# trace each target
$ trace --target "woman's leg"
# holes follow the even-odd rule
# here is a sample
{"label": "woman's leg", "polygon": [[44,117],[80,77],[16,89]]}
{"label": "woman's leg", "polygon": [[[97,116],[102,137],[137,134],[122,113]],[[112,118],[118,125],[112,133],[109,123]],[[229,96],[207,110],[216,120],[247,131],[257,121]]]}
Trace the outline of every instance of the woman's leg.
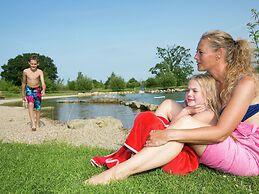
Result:
{"label": "woman's leg", "polygon": [[162,146],[154,147],[146,147],[132,157],[126,161],[108,170],[107,170],[100,174],[92,177],[85,182],[88,184],[106,184],[110,182],[112,180],[119,180],[124,179],[131,175],[135,174],[152,169],[162,166],[170,161],[174,158],[179,154],[183,147],[183,143],[173,142],[168,142],[168,143]]}
{"label": "woman's leg", "polygon": [[165,118],[169,120],[170,122],[183,108],[180,104],[172,100],[168,99],[165,100],[160,104],[155,112],[155,115],[164,117]]}

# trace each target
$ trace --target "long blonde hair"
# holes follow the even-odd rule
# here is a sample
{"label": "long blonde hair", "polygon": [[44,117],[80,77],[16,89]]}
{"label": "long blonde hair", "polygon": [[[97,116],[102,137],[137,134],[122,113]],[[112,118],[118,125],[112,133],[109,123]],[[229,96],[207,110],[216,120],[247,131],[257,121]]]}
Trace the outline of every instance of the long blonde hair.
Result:
{"label": "long blonde hair", "polygon": [[217,118],[219,117],[219,112],[221,107],[220,104],[218,92],[216,84],[216,81],[210,74],[206,73],[205,74],[201,74],[195,75],[191,77],[191,80],[195,80],[199,85],[201,88],[202,93],[203,95],[206,99],[206,104],[210,110],[211,109],[214,112]]}
{"label": "long blonde hair", "polygon": [[235,41],[230,34],[223,31],[216,30],[207,32],[202,35],[201,40],[206,38],[209,42],[211,47],[216,51],[221,48],[224,48],[226,52],[225,59],[227,64],[225,78],[225,86],[220,94],[221,101],[223,105],[227,104],[231,96],[232,92],[238,81],[238,80],[247,75],[253,77],[255,80],[256,78],[255,70],[252,64],[252,56],[253,52],[251,46],[247,40],[240,39]]}

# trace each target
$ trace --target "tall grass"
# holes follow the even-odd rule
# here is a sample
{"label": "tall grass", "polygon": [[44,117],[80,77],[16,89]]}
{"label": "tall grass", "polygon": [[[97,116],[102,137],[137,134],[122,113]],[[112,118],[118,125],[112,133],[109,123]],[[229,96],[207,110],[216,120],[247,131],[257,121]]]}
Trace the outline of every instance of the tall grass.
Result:
{"label": "tall grass", "polygon": [[48,143],[39,145],[35,145],[0,143],[0,193],[135,193],[215,193],[219,194],[224,193],[259,193],[259,177],[240,177],[226,174],[201,166],[198,171],[186,176],[174,176],[166,174],[160,169],[153,170],[130,177],[126,180],[112,183],[108,185],[98,186],[92,186],[83,184],[86,179],[95,174],[102,172],[106,168],[95,168],[90,165],[89,161],[92,155],[107,154],[111,152],[109,150],[85,147],[85,146],[76,147],[65,144],[57,143]]}

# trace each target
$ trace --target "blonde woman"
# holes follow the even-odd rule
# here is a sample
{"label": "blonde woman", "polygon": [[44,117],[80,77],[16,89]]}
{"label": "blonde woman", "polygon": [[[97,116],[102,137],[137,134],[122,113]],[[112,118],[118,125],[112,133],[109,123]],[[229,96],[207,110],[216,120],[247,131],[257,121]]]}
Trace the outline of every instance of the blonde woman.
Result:
{"label": "blonde woman", "polygon": [[[183,144],[188,143],[195,151],[200,158],[200,162],[211,168],[236,175],[245,176],[257,176],[259,172],[259,96],[258,77],[255,73],[251,61],[252,55],[252,51],[249,44],[246,40],[234,40],[228,33],[217,30],[208,32],[202,35],[198,45],[195,57],[199,71],[207,71],[216,80],[222,106],[222,110],[217,123],[215,126],[209,126],[188,116],[180,118],[170,129],[159,131],[152,131],[144,149],[125,162],[89,180],[90,184],[103,184],[115,180],[124,179],[131,175],[162,166],[172,159],[182,148]],[[178,108],[173,102],[170,107],[164,105],[159,111],[169,117],[174,114],[172,112]]]}

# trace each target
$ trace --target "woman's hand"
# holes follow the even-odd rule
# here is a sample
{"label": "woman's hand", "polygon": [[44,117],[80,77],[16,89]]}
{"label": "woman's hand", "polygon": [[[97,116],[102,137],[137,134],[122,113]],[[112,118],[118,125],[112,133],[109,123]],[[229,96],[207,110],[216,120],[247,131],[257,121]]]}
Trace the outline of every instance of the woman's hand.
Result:
{"label": "woman's hand", "polygon": [[166,144],[168,142],[167,131],[168,130],[152,130],[150,133],[150,135],[147,141],[146,142],[145,146],[148,147],[160,146]]}

